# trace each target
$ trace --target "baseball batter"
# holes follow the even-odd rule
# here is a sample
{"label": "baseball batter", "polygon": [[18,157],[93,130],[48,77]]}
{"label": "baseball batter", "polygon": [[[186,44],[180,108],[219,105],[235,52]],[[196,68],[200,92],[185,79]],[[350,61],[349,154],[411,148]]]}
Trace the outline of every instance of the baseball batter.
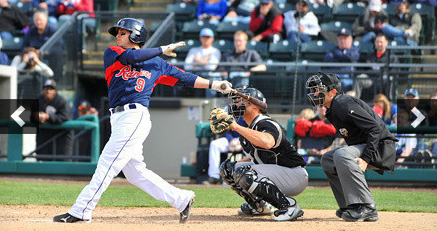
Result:
{"label": "baseball batter", "polygon": [[[147,31],[145,27],[140,21],[130,18],[123,18],[114,26],[107,31],[117,38],[117,46],[110,46],[104,53],[105,78],[107,83],[111,116],[111,136],[104,148],[101,155],[95,172],[89,184],[82,190],[75,203],[66,214],[55,216],[53,221],[70,223],[79,222],[91,222],[92,213],[102,194],[107,188],[114,177],[122,170],[129,182],[146,192],[158,200],[166,201],[180,212],[180,223],[185,223],[190,215],[190,211],[195,195],[193,191],[179,189],[171,185],[155,173],[148,169],[143,161],[143,144],[151,128],[151,123],[148,108],[151,95],[154,87],[158,84],[175,85],[183,85],[196,88],[209,88],[225,93],[229,93],[232,85],[226,81],[211,81],[176,68],[157,56],[163,54],[170,56],[175,56],[174,49],[184,45],[184,43],[178,43],[151,49],[139,49],[146,43]],[[222,84],[226,86],[224,90],[219,88]]]}
{"label": "baseball batter", "polygon": [[[269,215],[273,213],[272,205],[278,209],[274,213],[274,220],[279,221],[292,221],[299,217],[304,213],[298,205],[293,197],[298,195],[304,191],[308,184],[308,175],[304,167],[306,163],[287,138],[285,133],[280,124],[267,115],[265,111],[258,106],[243,99],[237,95],[233,93],[229,95],[231,100],[230,104],[231,112],[235,117],[243,117],[245,121],[250,126],[246,127],[242,126],[235,122],[230,115],[225,116],[211,112],[211,122],[212,130],[215,131],[214,124],[216,124],[222,128],[224,124],[228,124],[230,129],[240,134],[240,142],[245,152],[249,156],[237,162],[224,161],[220,167],[220,172],[223,179],[235,191],[247,201],[241,205],[238,213],[241,215]],[[263,94],[258,90],[254,88],[237,89],[236,90],[251,97],[265,102],[266,100]],[[215,119],[218,119],[219,123],[216,123]]]}
{"label": "baseball batter", "polygon": [[395,151],[395,141],[398,141],[388,130],[381,118],[376,114],[374,110],[363,101],[357,98],[347,95],[341,93],[341,83],[339,79],[335,74],[325,73],[321,73],[311,77],[307,80],[306,87],[310,92],[308,95],[310,102],[315,106],[324,106],[327,108],[326,117],[336,128],[346,141],[347,145],[331,150],[322,155],[321,161],[321,165],[326,175],[336,200],[340,208],[336,212],[336,216],[345,220],[353,222],[358,221],[375,221],[379,219],[374,199],[368,186],[363,172],[368,168],[375,170],[382,175],[384,171],[393,172],[396,152]]}

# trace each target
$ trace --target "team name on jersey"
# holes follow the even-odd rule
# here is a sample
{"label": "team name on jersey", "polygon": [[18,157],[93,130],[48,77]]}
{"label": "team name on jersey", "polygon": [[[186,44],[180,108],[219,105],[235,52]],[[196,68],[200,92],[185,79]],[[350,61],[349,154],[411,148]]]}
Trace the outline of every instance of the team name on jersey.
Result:
{"label": "team name on jersey", "polygon": [[151,77],[151,73],[148,71],[141,69],[138,72],[134,67],[131,71],[131,67],[132,66],[128,65],[124,67],[115,75],[115,77],[119,77],[121,76],[124,80],[128,80],[130,78],[137,78],[141,76],[143,76],[148,79],[152,78]]}

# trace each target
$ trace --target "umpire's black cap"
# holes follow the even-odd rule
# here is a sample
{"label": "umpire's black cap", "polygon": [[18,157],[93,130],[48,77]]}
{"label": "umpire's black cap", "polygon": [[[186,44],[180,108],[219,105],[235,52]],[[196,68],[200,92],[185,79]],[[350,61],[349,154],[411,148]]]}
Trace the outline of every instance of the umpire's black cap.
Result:
{"label": "umpire's black cap", "polygon": [[320,73],[319,75],[320,79],[325,86],[326,86],[328,91],[335,89],[340,93],[341,91],[341,82],[337,75],[332,73]]}

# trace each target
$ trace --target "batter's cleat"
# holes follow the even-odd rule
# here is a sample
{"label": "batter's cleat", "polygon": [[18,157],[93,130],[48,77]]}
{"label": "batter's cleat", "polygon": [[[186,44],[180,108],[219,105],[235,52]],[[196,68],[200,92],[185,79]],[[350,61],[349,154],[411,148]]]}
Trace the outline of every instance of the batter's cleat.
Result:
{"label": "batter's cleat", "polygon": [[277,221],[293,221],[297,219],[299,217],[303,216],[304,212],[301,209],[296,203],[295,205],[290,207],[284,212],[278,213],[279,210],[275,211],[275,215],[274,220]]}
{"label": "batter's cleat", "polygon": [[90,220],[86,220],[78,218],[73,216],[68,213],[60,215],[54,217],[53,220],[53,222],[57,222],[72,223],[89,223],[92,221]]}
{"label": "batter's cleat", "polygon": [[274,209],[272,205],[266,202],[262,202],[263,204],[262,210],[260,211],[258,211],[254,209],[246,202],[241,205],[239,211],[238,209],[238,213],[239,215],[248,216],[259,216],[270,215],[273,213],[273,209]]}
{"label": "batter's cleat", "polygon": [[195,196],[194,191],[192,197],[185,208],[180,214],[180,218],[179,223],[183,224],[187,221],[191,214],[191,210],[192,204],[193,204],[195,200]]}
{"label": "batter's cleat", "polygon": [[377,212],[376,205],[372,204],[356,204],[358,205],[354,205],[352,209],[347,209],[342,215],[342,219],[346,221],[352,222],[367,221],[375,221],[379,220],[379,218]]}

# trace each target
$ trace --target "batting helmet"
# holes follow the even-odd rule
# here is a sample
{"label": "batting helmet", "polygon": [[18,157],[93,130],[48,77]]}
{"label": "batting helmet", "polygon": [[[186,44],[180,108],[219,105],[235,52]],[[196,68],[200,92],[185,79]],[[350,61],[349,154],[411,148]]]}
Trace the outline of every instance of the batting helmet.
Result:
{"label": "batting helmet", "polygon": [[131,32],[130,36],[129,37],[130,41],[134,43],[145,43],[147,39],[147,30],[143,24],[143,23],[138,20],[131,18],[123,18],[118,21],[116,26],[114,26],[108,29],[108,32],[115,37],[116,35],[117,37],[118,30],[121,28],[125,29]]}
{"label": "batting helmet", "polygon": [[[229,109],[230,113],[232,113],[236,118],[245,116],[246,105],[247,101],[245,100],[241,100],[241,97],[231,92],[228,96],[229,100],[230,100]],[[236,90],[239,92],[251,97],[251,98],[255,98],[261,101],[266,102],[266,99],[263,94],[258,89],[254,88],[246,88],[242,87],[244,88],[237,88]],[[262,109],[262,113],[265,113],[264,109],[263,111]]]}
{"label": "batting helmet", "polygon": [[[335,74],[329,73],[321,73],[321,72],[316,75],[314,75],[307,80],[306,84],[306,88],[310,91],[307,95],[309,99],[310,102],[315,106],[323,105],[324,103],[325,96],[325,92],[330,91],[334,89],[339,93],[341,92],[341,84],[340,80]],[[314,96],[316,92],[319,93],[317,97]]]}

